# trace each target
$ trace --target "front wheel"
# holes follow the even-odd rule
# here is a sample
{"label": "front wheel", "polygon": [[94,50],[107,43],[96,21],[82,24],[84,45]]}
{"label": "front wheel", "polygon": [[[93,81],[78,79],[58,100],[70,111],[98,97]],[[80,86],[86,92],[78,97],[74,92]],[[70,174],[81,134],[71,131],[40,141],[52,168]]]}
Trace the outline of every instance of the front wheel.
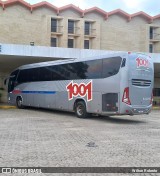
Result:
{"label": "front wheel", "polygon": [[80,118],[86,118],[90,115],[87,113],[85,102],[84,101],[80,101],[76,103],[75,110],[76,116]]}
{"label": "front wheel", "polygon": [[22,103],[22,98],[21,97],[17,97],[16,103],[17,107],[17,108],[21,109],[25,108],[24,107]]}

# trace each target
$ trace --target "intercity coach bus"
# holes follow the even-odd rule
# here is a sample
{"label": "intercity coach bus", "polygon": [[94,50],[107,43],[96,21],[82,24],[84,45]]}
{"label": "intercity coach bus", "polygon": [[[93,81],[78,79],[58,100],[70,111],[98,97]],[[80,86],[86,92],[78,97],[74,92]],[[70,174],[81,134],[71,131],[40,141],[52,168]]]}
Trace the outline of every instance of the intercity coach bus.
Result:
{"label": "intercity coach bus", "polygon": [[68,111],[74,111],[79,118],[87,118],[90,114],[105,115],[124,115],[147,114],[151,111],[152,105],[152,93],[154,73],[152,58],[142,53],[120,52],[109,54],[98,56],[90,58],[80,59],[73,59],[54,61],[25,65],[18,68],[10,74],[8,82],[8,102],[12,104],[16,104],[18,108],[22,108],[30,106],[32,107],[47,108]]}

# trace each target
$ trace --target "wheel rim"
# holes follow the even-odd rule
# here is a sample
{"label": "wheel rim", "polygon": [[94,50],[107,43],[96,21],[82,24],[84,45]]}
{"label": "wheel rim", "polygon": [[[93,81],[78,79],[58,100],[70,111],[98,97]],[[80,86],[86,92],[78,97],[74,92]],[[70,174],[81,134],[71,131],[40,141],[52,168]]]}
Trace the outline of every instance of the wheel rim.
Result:
{"label": "wheel rim", "polygon": [[19,108],[20,107],[22,106],[22,100],[20,98],[17,103]]}
{"label": "wheel rim", "polygon": [[82,105],[78,105],[77,108],[77,114],[80,116],[82,116],[84,112],[83,113],[84,109],[83,111],[83,106]]}

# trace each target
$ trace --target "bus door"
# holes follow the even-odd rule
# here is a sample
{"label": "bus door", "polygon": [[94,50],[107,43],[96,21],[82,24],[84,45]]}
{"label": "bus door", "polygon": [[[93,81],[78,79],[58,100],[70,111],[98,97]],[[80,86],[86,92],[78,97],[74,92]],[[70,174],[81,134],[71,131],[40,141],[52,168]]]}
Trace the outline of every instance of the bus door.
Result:
{"label": "bus door", "polygon": [[[14,70],[16,71],[13,71],[9,77],[9,79],[8,77],[5,81],[6,84],[8,81],[8,91],[9,95],[8,93],[9,97],[9,101],[12,103],[15,103],[13,101],[14,100],[14,96],[13,91],[14,89],[17,85],[17,77],[19,70]],[[12,100],[12,102],[10,101]]]}
{"label": "bus door", "polygon": [[130,104],[134,106],[142,106],[140,107],[149,106],[152,102],[152,96],[153,78],[153,64],[148,56],[144,55],[138,55],[134,54],[129,56],[129,87],[125,88],[123,96],[128,96],[128,100],[127,104]]}

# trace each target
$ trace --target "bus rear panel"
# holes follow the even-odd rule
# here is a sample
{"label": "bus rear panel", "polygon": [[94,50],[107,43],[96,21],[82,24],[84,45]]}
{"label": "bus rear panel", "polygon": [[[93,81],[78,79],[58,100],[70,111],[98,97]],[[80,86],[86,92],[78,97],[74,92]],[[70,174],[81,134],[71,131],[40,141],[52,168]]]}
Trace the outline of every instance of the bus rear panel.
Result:
{"label": "bus rear panel", "polygon": [[121,114],[128,114],[132,115],[137,114],[147,114],[151,111],[152,105],[152,99],[153,79],[154,71],[153,67],[153,63],[150,57],[146,55],[142,54],[131,53],[133,54],[128,54],[128,61],[126,69],[128,70],[126,82],[126,86],[125,88],[122,82],[123,92],[121,95],[122,97],[122,103]]}

